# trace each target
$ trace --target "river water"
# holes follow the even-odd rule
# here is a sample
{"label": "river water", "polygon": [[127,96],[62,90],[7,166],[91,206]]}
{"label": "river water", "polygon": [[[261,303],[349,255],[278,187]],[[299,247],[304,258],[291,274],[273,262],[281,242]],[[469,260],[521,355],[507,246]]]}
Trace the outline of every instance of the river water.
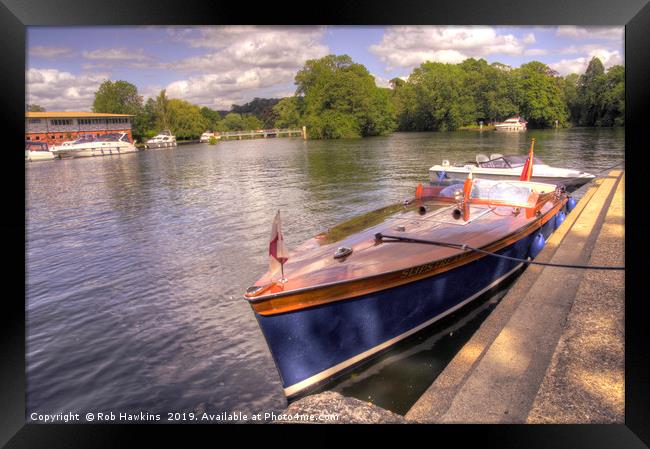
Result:
{"label": "river water", "polygon": [[[77,412],[158,413],[165,419],[167,412],[239,412],[248,414],[282,410],[286,405],[278,374],[253,314],[241,294],[266,270],[268,241],[272,219],[279,208],[283,214],[283,231],[289,248],[339,222],[413,195],[416,183],[428,181],[428,167],[443,160],[472,161],[477,153],[526,154],[530,136],[537,139],[535,154],[549,164],[598,172],[624,160],[624,132],[620,129],[570,129],[505,133],[468,131],[444,133],[396,133],[390,136],[354,140],[306,141],[295,138],[220,142],[216,145],[184,145],[175,149],[151,150],[126,155],[26,163],[26,217],[27,221],[26,310],[27,413]],[[328,387],[404,414],[475,330],[504,292],[497,292],[437,324],[428,331]]]}

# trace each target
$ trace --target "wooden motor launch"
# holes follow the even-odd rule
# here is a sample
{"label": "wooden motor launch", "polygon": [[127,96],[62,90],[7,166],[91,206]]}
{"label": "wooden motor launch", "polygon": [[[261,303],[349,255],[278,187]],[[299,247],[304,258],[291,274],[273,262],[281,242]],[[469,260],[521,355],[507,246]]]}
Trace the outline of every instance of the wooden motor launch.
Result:
{"label": "wooden motor launch", "polygon": [[[245,292],[267,342],[281,378],[286,396],[291,398],[301,395],[377,354],[458,309],[505,280],[519,269],[528,258],[534,258],[569,210],[565,189],[551,184],[523,181],[492,181],[470,177],[464,183],[447,186],[417,186],[415,199],[391,205],[340,224],[308,240],[286,255],[282,246],[274,246],[283,272],[273,267]],[[282,243],[277,215],[273,234]],[[467,249],[467,246],[514,259],[498,257]],[[433,246],[423,241],[439,242]]]}

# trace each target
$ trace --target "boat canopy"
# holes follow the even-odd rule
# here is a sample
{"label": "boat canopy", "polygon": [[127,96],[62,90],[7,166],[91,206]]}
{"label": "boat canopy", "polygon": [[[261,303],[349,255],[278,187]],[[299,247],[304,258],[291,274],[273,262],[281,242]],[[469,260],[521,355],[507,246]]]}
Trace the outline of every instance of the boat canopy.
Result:
{"label": "boat canopy", "polygon": [[46,142],[42,141],[25,141],[25,150],[32,151],[48,151],[48,145]]}
{"label": "boat canopy", "polygon": [[[526,162],[528,155],[511,155],[507,156],[503,156],[483,162],[479,162],[478,165],[483,168],[513,168],[522,167]],[[534,164],[544,164],[538,157],[534,156]]]}
{"label": "boat canopy", "polygon": [[99,136],[96,141],[106,141],[111,142],[124,141],[128,141],[128,137],[127,134],[123,133],[110,133],[112,134],[107,134]]}
{"label": "boat canopy", "polygon": [[[530,208],[536,205],[541,195],[551,193],[555,191],[556,186],[550,184],[520,181],[503,181],[480,179],[474,178],[471,183],[471,189],[468,201],[473,204],[484,204],[498,206],[505,206]],[[446,186],[419,186],[416,190],[416,199],[425,199],[438,200],[446,202],[462,202],[464,198],[464,184],[459,183]]]}
{"label": "boat canopy", "polygon": [[94,136],[91,134],[86,134],[82,135],[77,139],[72,142],[74,144],[86,143],[95,141],[96,140]]}

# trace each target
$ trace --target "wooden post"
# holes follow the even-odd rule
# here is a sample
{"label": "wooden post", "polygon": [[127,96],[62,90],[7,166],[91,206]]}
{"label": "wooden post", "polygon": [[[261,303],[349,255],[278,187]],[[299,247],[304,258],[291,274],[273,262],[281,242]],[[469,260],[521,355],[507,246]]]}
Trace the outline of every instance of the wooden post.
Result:
{"label": "wooden post", "polygon": [[303,126],[302,129],[302,136],[304,140],[307,140],[307,133],[306,126]]}

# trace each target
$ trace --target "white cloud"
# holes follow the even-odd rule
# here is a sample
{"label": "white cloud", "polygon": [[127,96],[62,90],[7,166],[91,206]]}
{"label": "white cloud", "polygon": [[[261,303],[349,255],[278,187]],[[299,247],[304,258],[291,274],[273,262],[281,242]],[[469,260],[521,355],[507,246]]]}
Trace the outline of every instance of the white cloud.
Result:
{"label": "white cloud", "polygon": [[205,74],[170,83],[166,88],[168,98],[180,98],[197,104],[209,106],[218,109],[229,109],[231,105],[235,103],[239,104],[244,103],[256,96],[261,96],[258,91],[265,89],[282,88],[286,90],[287,86],[293,79],[295,72],[291,70],[280,68],[251,68],[245,71],[232,70],[227,72]]}
{"label": "white cloud", "polygon": [[97,73],[87,73],[76,75],[55,69],[38,69],[32,68],[26,71],[26,91],[27,103],[40,105],[49,111],[90,111],[94,98],[94,93],[102,82],[107,78],[107,74]]}
{"label": "white cloud", "polygon": [[50,59],[64,57],[69,57],[73,55],[72,49],[65,47],[34,46],[29,49],[29,56],[41,57]]}
{"label": "white cloud", "polygon": [[122,47],[120,48],[114,48],[98,49],[91,51],[85,51],[81,54],[85,59],[103,61],[148,61],[154,59],[144,53],[144,49],[131,49]]}
{"label": "white cloud", "polygon": [[526,44],[532,44],[536,42],[536,39],[534,34],[532,33],[527,33],[522,40],[523,43]]}
{"label": "white cloud", "polygon": [[315,59],[326,55],[330,50],[318,41],[324,36],[324,28],[230,26],[231,27],[199,27],[198,33],[183,29],[171,29],[176,38],[193,47],[201,47],[213,49],[209,53],[184,59],[173,63],[166,64],[165,67],[185,71],[199,71],[199,72],[232,70],[238,68],[248,69],[252,67],[289,68],[298,69],[309,59]]}
{"label": "white cloud", "polygon": [[[519,55],[524,52],[524,45],[513,34],[498,34],[496,30],[490,27],[432,26],[396,26],[387,29],[380,43],[370,47],[370,51],[376,55],[387,65],[387,69],[391,70],[396,67],[411,68],[427,60],[450,63],[456,63],[470,57],[479,58],[494,54]],[[535,37],[530,34],[524,38],[529,41]]]}
{"label": "white cloud", "polygon": [[528,49],[523,52],[524,55],[531,56],[546,55],[548,54],[548,50],[544,49],[534,48],[530,49]]}
{"label": "white cloud", "polygon": [[586,69],[590,61],[594,57],[598,57],[606,68],[608,68],[614,65],[623,65],[623,58],[619,51],[612,51],[605,48],[592,48],[586,56],[570,59],[564,59],[558,62],[549,64],[549,67],[563,75],[574,73],[582,74]]}
{"label": "white cloud", "polygon": [[555,34],[560,37],[568,37],[576,39],[595,39],[618,40],[622,43],[624,34],[624,27],[603,27],[591,26],[587,27],[567,26],[559,26]]}
{"label": "white cloud", "polygon": [[171,69],[190,74],[188,78],[173,82],[167,86],[168,95],[172,98],[179,98],[199,104],[222,109],[229,109],[231,104],[246,102],[257,96],[262,96],[277,92],[286,92],[291,89],[296,72],[302,68],[307,60],[319,58],[329,53],[329,48],[321,43],[325,31],[324,27],[294,27],[221,26],[217,27],[169,28],[167,33],[174,39],[195,48],[207,48],[209,52],[170,63],[159,64],[161,68]]}

